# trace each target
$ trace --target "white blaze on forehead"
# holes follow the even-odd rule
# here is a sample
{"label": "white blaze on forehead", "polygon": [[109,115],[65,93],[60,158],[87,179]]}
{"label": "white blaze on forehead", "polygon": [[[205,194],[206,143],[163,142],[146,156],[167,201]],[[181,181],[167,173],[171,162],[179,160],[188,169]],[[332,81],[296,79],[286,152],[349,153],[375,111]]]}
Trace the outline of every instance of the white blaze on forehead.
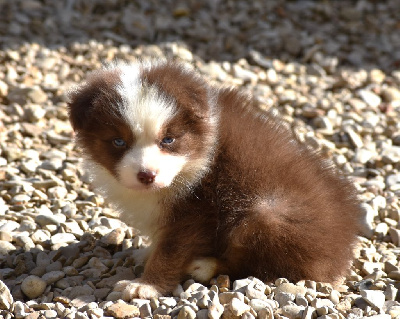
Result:
{"label": "white blaze on forehead", "polygon": [[141,70],[149,67],[139,64],[133,65],[124,65],[119,67],[121,82],[118,86],[117,90],[123,99],[122,112],[125,119],[130,126],[136,137],[138,137],[137,144],[142,145],[153,143],[155,138],[158,134],[163,124],[173,116],[176,110],[175,103],[172,98],[169,98],[158,89],[143,82],[141,78]]}

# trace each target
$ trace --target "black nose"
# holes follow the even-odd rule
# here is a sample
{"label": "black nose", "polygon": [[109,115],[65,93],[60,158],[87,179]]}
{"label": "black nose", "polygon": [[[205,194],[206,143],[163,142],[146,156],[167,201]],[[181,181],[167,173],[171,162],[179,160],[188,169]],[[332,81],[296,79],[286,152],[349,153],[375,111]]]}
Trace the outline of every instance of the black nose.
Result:
{"label": "black nose", "polygon": [[143,184],[148,185],[153,183],[155,179],[156,175],[157,174],[153,171],[145,170],[141,171],[139,171],[139,173],[137,175],[138,180]]}

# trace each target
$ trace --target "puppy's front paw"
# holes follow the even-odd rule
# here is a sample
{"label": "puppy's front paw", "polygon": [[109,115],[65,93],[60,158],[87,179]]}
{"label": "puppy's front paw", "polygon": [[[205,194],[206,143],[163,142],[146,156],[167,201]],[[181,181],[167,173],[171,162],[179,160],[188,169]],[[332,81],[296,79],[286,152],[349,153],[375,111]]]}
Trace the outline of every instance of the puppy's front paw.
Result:
{"label": "puppy's front paw", "polygon": [[132,281],[125,280],[118,282],[115,287],[114,291],[122,291],[122,300],[129,301],[134,298],[148,299],[161,297],[162,293],[160,288],[156,285],[150,284],[145,282],[140,279],[136,279]]}

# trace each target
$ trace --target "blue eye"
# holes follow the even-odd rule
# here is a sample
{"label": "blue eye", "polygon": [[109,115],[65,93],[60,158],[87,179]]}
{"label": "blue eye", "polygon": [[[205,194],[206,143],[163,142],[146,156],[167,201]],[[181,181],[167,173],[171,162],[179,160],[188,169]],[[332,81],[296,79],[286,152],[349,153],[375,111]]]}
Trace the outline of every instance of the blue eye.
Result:
{"label": "blue eye", "polygon": [[163,144],[169,144],[173,143],[175,139],[171,137],[164,137],[161,142]]}
{"label": "blue eye", "polygon": [[115,147],[121,148],[126,146],[126,142],[122,139],[121,138],[117,138],[112,141],[112,142]]}

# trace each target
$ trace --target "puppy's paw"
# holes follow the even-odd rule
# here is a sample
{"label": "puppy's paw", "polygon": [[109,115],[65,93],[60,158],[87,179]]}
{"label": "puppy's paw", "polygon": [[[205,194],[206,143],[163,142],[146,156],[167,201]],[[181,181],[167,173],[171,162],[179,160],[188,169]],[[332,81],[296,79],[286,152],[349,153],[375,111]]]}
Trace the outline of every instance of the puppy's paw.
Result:
{"label": "puppy's paw", "polygon": [[136,279],[132,281],[124,280],[117,283],[113,291],[122,291],[122,299],[126,301],[130,301],[134,298],[148,299],[161,297],[162,293],[160,288],[156,285],[150,284],[145,282],[140,279]]}

